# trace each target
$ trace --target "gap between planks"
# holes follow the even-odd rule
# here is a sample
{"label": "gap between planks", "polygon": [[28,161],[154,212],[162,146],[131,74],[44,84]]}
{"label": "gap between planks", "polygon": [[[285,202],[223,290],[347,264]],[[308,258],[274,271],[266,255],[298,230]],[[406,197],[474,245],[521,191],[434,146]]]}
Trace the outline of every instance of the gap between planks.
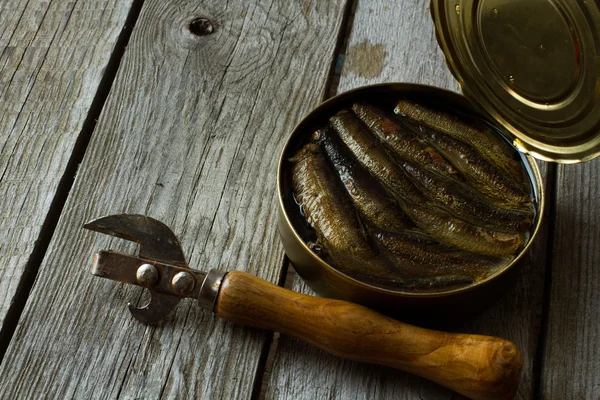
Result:
{"label": "gap between planks", "polygon": [[[555,254],[553,245],[546,245],[546,264],[544,270],[543,291],[540,324],[532,367],[532,399],[541,399],[542,397],[545,348],[548,330],[551,297],[552,277],[552,272]],[[546,242],[552,244],[555,233],[556,210],[557,198],[557,183],[558,177],[556,164],[550,162],[546,164],[546,178],[545,182],[546,196],[546,213],[543,217],[546,222]]]}
{"label": "gap between planks", "polygon": [[45,256],[68,196],[72,188],[79,165],[82,161],[98,120],[113,84],[122,58],[137,20],[143,6],[144,0],[134,0],[127,16],[125,23],[112,52],[77,139],[63,175],[60,180],[55,194],[41,228],[40,233],[30,256],[27,262],[12,303],[5,317],[5,322],[0,330],[0,365],[9,346],[35,280],[40,266]]}

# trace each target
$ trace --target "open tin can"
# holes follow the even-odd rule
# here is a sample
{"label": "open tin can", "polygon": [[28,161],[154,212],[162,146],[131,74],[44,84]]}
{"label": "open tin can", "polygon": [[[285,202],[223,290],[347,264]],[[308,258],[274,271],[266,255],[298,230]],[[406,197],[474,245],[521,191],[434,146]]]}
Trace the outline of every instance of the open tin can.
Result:
{"label": "open tin can", "polygon": [[[438,40],[452,72],[461,85],[464,96],[435,87],[402,83],[388,83],[357,88],[329,99],[311,112],[295,127],[283,149],[278,169],[279,229],[286,254],[299,275],[320,295],[348,300],[391,314],[433,313],[441,315],[483,306],[498,297],[514,280],[515,266],[533,243],[541,223],[544,210],[544,191],[542,179],[535,158],[564,163],[573,163],[592,159],[600,154],[600,12],[598,4],[573,2],[568,0],[551,2],[543,1],[470,0],[460,1],[432,0],[431,9]],[[485,121],[495,133],[520,152],[520,157],[531,183],[535,214],[527,242],[511,260],[484,279],[472,285],[437,292],[409,292],[382,288],[354,279],[328,264],[308,247],[292,194],[289,158],[309,136],[331,116],[356,102],[364,101],[389,109],[400,97],[450,113]]]}

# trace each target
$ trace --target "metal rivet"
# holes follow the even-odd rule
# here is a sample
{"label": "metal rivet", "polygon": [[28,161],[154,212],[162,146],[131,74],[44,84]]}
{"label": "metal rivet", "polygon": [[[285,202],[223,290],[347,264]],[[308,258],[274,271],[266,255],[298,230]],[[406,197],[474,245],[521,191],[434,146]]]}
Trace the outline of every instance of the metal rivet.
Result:
{"label": "metal rivet", "polygon": [[158,272],[155,266],[148,264],[143,264],[136,270],[136,277],[139,283],[144,286],[150,287],[156,284],[158,280]]}
{"label": "metal rivet", "polygon": [[195,281],[193,277],[190,273],[182,271],[173,276],[171,284],[173,290],[178,293],[184,295],[190,293],[194,287]]}
{"label": "metal rivet", "polygon": [[214,29],[213,25],[211,21],[205,18],[198,18],[191,21],[188,27],[191,33],[200,36],[204,36],[209,35],[213,33]]}

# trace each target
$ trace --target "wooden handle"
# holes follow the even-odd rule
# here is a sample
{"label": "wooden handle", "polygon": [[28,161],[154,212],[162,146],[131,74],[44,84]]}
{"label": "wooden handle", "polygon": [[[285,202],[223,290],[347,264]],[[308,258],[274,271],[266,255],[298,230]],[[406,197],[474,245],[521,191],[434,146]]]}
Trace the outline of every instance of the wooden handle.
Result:
{"label": "wooden handle", "polygon": [[477,335],[445,333],[421,328],[399,322],[361,306],[344,301],[308,296],[279,287],[244,272],[235,271],[227,273],[222,283],[214,311],[222,318],[231,322],[279,332],[297,337],[335,355],[358,361],[385,365],[415,374],[438,383],[473,399],[511,399],[515,396],[523,363],[522,355],[513,343],[499,338]]}

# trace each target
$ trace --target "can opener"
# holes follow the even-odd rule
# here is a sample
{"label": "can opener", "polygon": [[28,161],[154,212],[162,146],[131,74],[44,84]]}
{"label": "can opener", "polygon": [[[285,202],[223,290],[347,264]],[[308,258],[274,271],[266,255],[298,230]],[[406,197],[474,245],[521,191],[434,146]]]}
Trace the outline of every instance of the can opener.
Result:
{"label": "can opener", "polygon": [[139,243],[138,257],[111,251],[101,251],[95,254],[91,271],[93,275],[148,288],[150,293],[150,300],[143,307],[128,306],[135,319],[148,323],[160,320],[168,315],[183,297],[196,298],[200,306],[214,312],[227,321],[295,336],[332,354],[352,360],[388,366],[420,376],[474,399],[512,399],[516,393],[523,363],[521,352],[512,342],[499,338],[481,335],[446,333],[405,324],[359,305],[344,301],[301,294],[272,284],[253,275],[239,271],[224,272],[214,269],[204,272],[189,268],[177,237],[168,227],[159,221],[143,215],[120,214],[108,216],[94,220],[83,226],[88,229]]}

